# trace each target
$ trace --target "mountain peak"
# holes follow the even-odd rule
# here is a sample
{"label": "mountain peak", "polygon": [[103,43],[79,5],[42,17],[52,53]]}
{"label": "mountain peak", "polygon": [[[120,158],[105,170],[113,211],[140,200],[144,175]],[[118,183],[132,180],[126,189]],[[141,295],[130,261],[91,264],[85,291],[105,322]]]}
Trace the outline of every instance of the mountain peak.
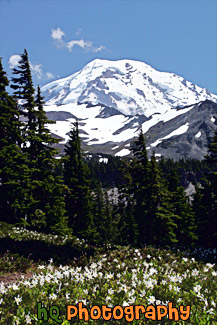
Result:
{"label": "mountain peak", "polygon": [[45,99],[46,105],[60,105],[72,103],[86,103],[94,105],[104,105],[116,109],[126,115],[130,115],[143,114],[148,117],[155,113],[162,113],[171,108],[182,107],[201,101],[208,99],[217,102],[217,96],[177,75],[171,73],[158,71],[147,64],[143,62],[125,59],[115,61],[96,59],[84,66],[84,68],[68,77],[55,81],[42,87],[42,92]]}
{"label": "mountain peak", "polygon": [[90,62],[79,71],[65,78],[53,82],[43,87],[42,92],[46,102],[45,109],[49,119],[55,120],[56,124],[49,125],[51,132],[63,139],[59,146],[63,148],[68,139],[68,134],[71,128],[71,122],[76,119],[79,123],[80,134],[84,150],[91,152],[106,153],[122,156],[130,154],[130,143],[138,135],[138,131],[141,126],[147,140],[147,149],[150,154],[153,149],[158,157],[162,155],[176,159],[189,157],[198,159],[202,158],[207,149],[207,141],[210,137],[217,122],[217,96],[202,88],[173,73],[161,72],[156,70],[146,63],[127,59],[114,61],[97,59]]}

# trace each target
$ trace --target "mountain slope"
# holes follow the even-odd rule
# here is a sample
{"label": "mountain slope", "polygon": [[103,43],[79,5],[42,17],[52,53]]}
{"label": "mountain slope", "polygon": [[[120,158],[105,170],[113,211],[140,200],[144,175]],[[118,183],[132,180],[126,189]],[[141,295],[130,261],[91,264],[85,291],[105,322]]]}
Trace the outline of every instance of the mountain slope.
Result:
{"label": "mountain slope", "polygon": [[195,85],[181,77],[172,73],[164,72],[160,72],[143,62],[128,60],[111,61],[96,59],[88,64],[80,71],[66,78],[55,81],[41,88],[47,105],[62,105],[72,103],[88,103],[92,105],[100,104],[117,109],[122,113],[126,115],[130,115],[143,114],[148,117],[157,112],[163,113],[172,107],[182,107],[196,103],[208,99],[217,102],[217,96],[210,93],[207,89],[203,89]]}
{"label": "mountain slope", "polygon": [[192,109],[185,113],[178,116],[173,119],[166,122],[167,123],[160,122],[149,129],[146,135],[148,142],[148,147],[149,151],[154,150],[157,155],[161,155],[171,157],[176,160],[183,158],[203,159],[203,158],[207,151],[208,142],[211,138],[213,136],[214,130],[217,126],[217,104],[207,100],[198,104],[194,105]]}
{"label": "mountain slope", "polygon": [[91,152],[106,153],[123,156],[130,154],[129,147],[131,141],[138,135],[138,130],[141,126],[147,138],[147,144],[150,154],[154,149],[158,156],[162,155],[178,159],[184,157],[202,159],[207,147],[207,138],[211,137],[217,120],[217,96],[212,94],[207,90],[194,85],[183,78],[171,73],[157,71],[145,63],[129,60],[114,61],[100,60],[94,60],[88,64],[80,71],[68,77],[51,83],[42,87],[42,92],[46,102],[45,109],[49,118],[56,121],[56,124],[50,125],[51,132],[62,138],[59,149],[63,149],[64,145],[68,139],[68,133],[71,127],[71,123],[77,119],[79,123],[80,133],[84,149]]}

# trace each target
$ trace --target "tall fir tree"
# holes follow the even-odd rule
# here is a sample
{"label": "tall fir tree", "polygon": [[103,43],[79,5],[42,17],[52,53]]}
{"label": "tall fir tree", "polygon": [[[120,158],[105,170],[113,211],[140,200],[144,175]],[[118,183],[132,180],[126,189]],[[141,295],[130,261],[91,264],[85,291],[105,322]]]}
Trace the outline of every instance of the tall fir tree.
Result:
{"label": "tall fir tree", "polygon": [[43,108],[43,98],[41,95],[40,88],[38,85],[37,92],[37,96],[35,102],[37,110],[36,120],[37,124],[35,141],[34,143],[36,156],[33,176],[33,181],[35,185],[34,192],[34,196],[38,202],[35,208],[34,219],[36,223],[41,222],[47,231],[51,230],[56,233],[65,234],[69,232],[65,207],[65,201],[64,197],[65,193],[65,188],[60,176],[57,175],[55,171],[57,164],[57,160],[55,157],[59,151],[53,146],[60,141],[53,137],[46,125],[54,123],[48,119]]}
{"label": "tall fir tree", "polygon": [[94,224],[96,228],[98,236],[97,243],[98,244],[106,246],[109,244],[114,244],[116,239],[117,232],[117,228],[116,219],[113,217],[112,212],[112,207],[109,201],[108,192],[104,189],[102,188],[102,184],[99,182],[95,192],[94,207]]}
{"label": "tall fir tree", "polygon": [[27,157],[28,177],[30,181],[28,184],[28,195],[27,214],[25,222],[35,229],[40,229],[57,233],[64,233],[68,231],[67,224],[67,219],[65,215],[64,187],[59,177],[56,176],[55,171],[56,161],[55,156],[57,152],[52,146],[59,141],[52,137],[50,132],[45,125],[51,123],[47,118],[43,108],[43,99],[40,93],[40,89],[38,86],[37,97],[35,101],[34,95],[35,91],[33,85],[29,60],[27,51],[24,50],[17,68],[12,69],[15,76],[11,79],[13,83],[11,87],[14,91],[14,96],[16,97],[19,108],[22,114],[26,119],[25,126],[22,131],[24,140],[22,146],[22,150]]}
{"label": "tall fir tree", "polygon": [[171,161],[170,171],[168,177],[168,188],[170,195],[170,201],[172,205],[174,213],[178,216],[177,220],[177,224],[176,235],[179,245],[187,247],[194,246],[197,240],[196,232],[196,228],[195,217],[192,207],[189,202],[185,193],[184,187],[180,186],[180,182],[176,165],[175,165],[174,161]]}
{"label": "tall fir tree", "polygon": [[90,241],[91,242],[95,242],[97,237],[96,229],[94,225],[93,218],[93,209],[92,198],[89,185],[88,176],[88,168],[82,154],[78,126],[78,122],[75,122],[69,134],[69,140],[65,147],[65,154],[63,159],[64,167],[64,181],[68,188],[68,191],[66,195],[66,206],[67,212],[69,219],[69,225],[73,230],[74,234]]}
{"label": "tall fir tree", "polygon": [[[146,147],[145,140],[143,133],[141,128],[138,138],[132,143],[131,148],[133,155],[133,159],[130,165],[130,173],[132,178],[129,190],[130,199],[131,203],[131,215],[130,219],[132,219],[132,213],[138,226],[138,239],[139,243],[144,244],[147,242],[147,231],[149,222],[148,221],[148,210],[149,208],[147,204],[149,177],[148,172],[149,168],[149,164]],[[132,196],[134,199],[134,203],[132,203]]]}
{"label": "tall fir tree", "polygon": [[35,108],[35,104],[34,95],[35,91],[33,85],[30,66],[27,50],[25,49],[22,55],[17,68],[13,68],[12,71],[14,76],[12,79],[12,83],[11,87],[14,91],[14,95],[18,101],[18,105],[20,105],[23,115],[27,117],[27,123],[26,123],[23,136],[25,137],[23,145],[24,152],[25,148],[29,156],[29,160],[33,162],[36,158],[35,145],[36,138],[37,120],[37,112]]}
{"label": "tall fir tree", "polygon": [[154,244],[164,246],[164,245],[168,246],[177,242],[175,231],[177,227],[177,221],[178,217],[174,211],[171,202],[170,194],[168,190],[165,182],[157,165],[154,152],[153,153],[151,158],[149,174],[148,198],[148,205],[149,209],[148,211],[147,236],[149,244]]}
{"label": "tall fir tree", "polygon": [[[123,160],[120,167],[122,176],[122,183],[118,190],[118,200],[117,211],[119,218],[119,232],[119,236],[120,240],[119,244],[126,245],[131,245],[135,246],[138,244],[139,236],[138,224],[135,218],[135,202],[133,190],[132,179],[132,163],[128,161]],[[134,175],[135,177],[135,172]]]}
{"label": "tall fir tree", "polygon": [[0,215],[1,220],[13,223],[19,222],[21,218],[25,218],[27,207],[27,197],[29,196],[28,189],[28,169],[26,165],[26,156],[22,153],[19,145],[22,143],[21,129],[23,125],[19,120],[20,113],[16,101],[10,96],[6,90],[6,87],[10,84],[3,69],[1,59],[0,60]]}
{"label": "tall fir tree", "polygon": [[134,159],[133,159],[131,166],[132,181],[131,190],[134,200],[134,211],[135,219],[138,225],[139,237],[139,243],[143,245],[146,244],[169,245],[177,242],[175,231],[177,219],[177,215],[173,211],[169,196],[169,192],[165,182],[157,165],[154,153],[153,154],[150,162],[148,159],[144,136],[141,129],[137,140],[132,145]]}
{"label": "tall fir tree", "polygon": [[197,226],[198,244],[205,247],[216,247],[217,237],[217,180],[217,130],[216,130],[212,139],[208,147],[208,153],[205,158],[206,161],[210,169],[203,177],[201,186],[197,186],[197,189],[194,198],[193,205],[195,213]]}
{"label": "tall fir tree", "polygon": [[95,191],[94,206],[94,224],[97,230],[98,234],[97,243],[101,245],[105,242],[107,241],[105,237],[106,229],[106,212],[105,203],[104,194],[101,183],[99,181],[97,187]]}
{"label": "tall fir tree", "polygon": [[[23,153],[27,156],[27,167],[28,179],[30,180],[27,184],[28,193],[26,205],[25,225],[27,221],[27,224],[34,219],[34,213],[37,208],[38,202],[34,195],[35,184],[34,179],[36,171],[35,164],[36,157],[35,146],[36,137],[37,121],[37,111],[35,107],[34,93],[35,91],[33,85],[30,66],[28,56],[26,49],[25,49],[18,63],[18,67],[11,70],[14,76],[12,79],[12,83],[10,87],[14,90],[13,96],[16,100],[18,108],[22,116],[25,117],[26,121],[22,130],[22,136],[23,140],[21,145]],[[42,215],[38,219],[43,220]]]}

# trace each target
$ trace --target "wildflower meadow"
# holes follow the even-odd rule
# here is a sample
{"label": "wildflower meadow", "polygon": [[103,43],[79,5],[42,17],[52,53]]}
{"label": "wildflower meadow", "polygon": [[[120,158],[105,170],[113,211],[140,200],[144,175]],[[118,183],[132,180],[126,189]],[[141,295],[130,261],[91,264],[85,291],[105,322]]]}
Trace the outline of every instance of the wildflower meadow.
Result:
{"label": "wildflower meadow", "polygon": [[[109,248],[103,253],[96,251],[94,255],[79,265],[74,259],[68,265],[58,265],[51,257],[48,262],[38,263],[31,277],[26,277],[24,273],[17,282],[9,283],[0,282],[0,310],[1,324],[65,324],[104,324],[108,323],[115,324],[125,324],[129,323],[136,324],[196,324],[200,325],[217,324],[217,314],[216,310],[217,298],[217,268],[215,263],[201,262],[208,257],[215,261],[217,252],[215,249],[199,250],[192,252],[182,252],[178,250],[157,249],[150,246],[138,249],[129,246]],[[185,321],[181,320],[177,321],[171,320],[165,317],[160,321],[145,318],[141,313],[139,320],[124,317],[120,320],[116,320],[112,317],[106,321],[101,318],[97,320],[88,319],[88,322],[75,317],[69,322],[66,317],[66,305],[72,305],[77,306],[81,301],[88,310],[93,306],[107,305],[108,309],[118,305],[122,307],[140,305],[146,306],[151,305],[155,306],[162,305],[167,306],[171,301],[174,307],[191,306],[189,319]],[[38,305],[41,301],[41,306],[47,310],[52,306],[56,306],[60,312],[56,317],[57,322],[48,315],[47,322],[38,319]],[[30,232],[17,228],[10,231],[7,236],[15,234],[21,240],[26,236],[37,238],[37,232]],[[41,235],[43,239],[52,240],[52,236]],[[57,235],[56,241],[60,240]],[[66,242],[67,238],[61,241]]]}

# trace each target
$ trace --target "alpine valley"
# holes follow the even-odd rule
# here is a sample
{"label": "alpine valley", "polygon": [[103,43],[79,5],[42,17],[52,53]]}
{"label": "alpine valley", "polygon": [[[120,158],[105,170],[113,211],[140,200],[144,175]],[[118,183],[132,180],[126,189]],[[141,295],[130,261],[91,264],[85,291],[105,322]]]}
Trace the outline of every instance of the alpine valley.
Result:
{"label": "alpine valley", "polygon": [[146,143],[149,156],[154,151],[157,157],[163,156],[175,159],[187,158],[202,159],[207,150],[207,143],[212,136],[217,125],[217,96],[173,73],[160,72],[143,62],[128,60],[113,61],[96,59],[88,64],[81,70],[63,79],[54,81],[42,87],[45,104],[44,108],[49,119],[57,122],[48,126],[52,133],[61,139],[59,146],[62,153],[65,145],[68,140],[68,134],[71,128],[71,123],[77,120],[79,124],[80,135],[83,149],[90,153],[109,154],[121,156],[130,155],[130,144],[138,135],[138,131],[141,127],[146,138]]}

